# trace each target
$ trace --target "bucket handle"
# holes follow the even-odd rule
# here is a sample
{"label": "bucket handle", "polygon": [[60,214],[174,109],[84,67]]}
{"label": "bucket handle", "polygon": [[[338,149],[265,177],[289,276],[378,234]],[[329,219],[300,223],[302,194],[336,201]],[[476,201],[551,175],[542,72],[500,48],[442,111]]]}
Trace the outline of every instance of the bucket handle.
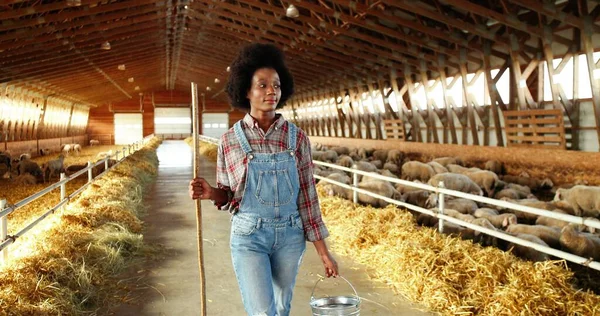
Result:
{"label": "bucket handle", "polygon": [[[358,294],[355,288],[354,287],[347,279],[340,275],[337,275],[341,278],[351,287],[354,293],[355,297],[359,298]],[[317,286],[320,281],[324,280],[324,278],[322,277],[320,277],[315,284],[312,290],[311,295],[311,300],[315,299],[314,298],[314,292]]]}

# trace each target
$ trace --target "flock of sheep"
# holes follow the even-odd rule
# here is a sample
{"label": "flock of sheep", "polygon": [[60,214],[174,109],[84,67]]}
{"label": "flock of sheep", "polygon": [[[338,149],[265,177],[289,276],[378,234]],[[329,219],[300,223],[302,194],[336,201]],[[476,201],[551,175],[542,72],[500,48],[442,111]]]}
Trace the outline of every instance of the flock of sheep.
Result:
{"label": "flock of sheep", "polygon": [[[19,155],[14,155],[9,151],[0,152],[0,168],[4,164],[5,171],[2,178],[6,179],[10,179],[17,184],[32,184],[49,182],[54,178],[58,180],[61,173],[72,174],[87,167],[87,164],[73,164],[65,166],[65,157],[72,153],[79,155],[82,149],[81,145],[77,144],[65,144],[61,146],[61,151],[56,158],[40,165],[31,159],[32,157],[30,153],[23,153]],[[102,164],[93,168],[93,174],[98,174],[104,171],[105,166]],[[40,156],[48,156],[54,153],[49,149],[40,149]],[[99,153],[96,158],[101,160],[107,156],[112,155],[112,151]],[[98,140],[90,140],[90,146],[99,145]],[[109,166],[115,163],[114,159],[109,159]]]}
{"label": "flock of sheep", "polygon": [[[517,176],[505,174],[505,168],[500,161],[486,161],[483,169],[467,166],[460,158],[444,157],[425,162],[410,160],[399,150],[391,150],[338,147],[327,148],[315,143],[312,148],[313,159],[367,172],[371,172],[394,178],[423,183],[436,187],[442,182],[447,189],[488,197],[559,213],[598,219],[600,214],[600,187],[583,185],[555,186],[550,179],[536,179],[525,173]],[[446,196],[444,214],[491,230],[500,230],[508,234],[542,245],[562,250],[600,262],[600,235],[592,228],[551,218],[480,203],[467,199]],[[438,203],[436,194],[429,191],[359,175],[359,188],[390,198],[428,209],[435,209]],[[549,255],[478,232],[449,222],[444,222],[444,232],[510,251],[520,257],[535,261],[549,260]],[[315,165],[315,174],[346,184],[352,185],[352,174],[339,170]],[[320,184],[328,194],[352,199],[353,191],[324,181]],[[413,211],[418,224],[431,227],[438,226],[438,218]],[[381,208],[389,204],[383,200],[359,193],[358,202]],[[541,201],[535,195],[554,191],[555,197],[553,201]]]}

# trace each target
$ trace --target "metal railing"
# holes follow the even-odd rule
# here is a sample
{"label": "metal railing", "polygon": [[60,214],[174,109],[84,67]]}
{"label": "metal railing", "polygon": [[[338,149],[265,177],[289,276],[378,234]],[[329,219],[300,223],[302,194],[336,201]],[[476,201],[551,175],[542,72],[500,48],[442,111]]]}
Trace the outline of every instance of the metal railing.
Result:
{"label": "metal railing", "polygon": [[[96,179],[102,176],[107,172],[121,163],[125,158],[141,148],[154,134],[145,137],[142,141],[141,141],[122,147],[122,151],[116,151],[114,155],[110,155],[92,164],[88,160],[87,167],[68,176],[61,172],[59,181],[24,199],[13,205],[8,204],[6,200],[0,200],[0,263],[5,262],[8,258],[8,246],[14,242],[38,224],[44,219],[67,203],[74,197],[80,193],[85,189]],[[54,206],[13,235],[8,235],[8,215],[58,188],[60,188],[60,201]],[[66,183],[71,181],[87,172],[88,174],[88,182],[67,196],[66,193]],[[104,170],[93,178],[93,168],[104,163]],[[109,166],[109,160],[114,157],[116,161],[114,165]],[[119,157],[120,153],[123,156]]]}
{"label": "metal railing", "polygon": [[[353,168],[348,168],[333,164],[313,160],[314,164],[349,172],[353,175],[353,184],[349,185],[320,176],[314,175],[317,179],[334,184],[353,191],[353,202],[358,204],[358,193],[365,194],[399,206],[438,218],[440,232],[443,232],[444,220],[476,231],[520,245],[532,248],[538,251],[598,270],[600,270],[600,262],[542,245],[518,238],[498,230],[493,230],[457,219],[444,214],[446,195],[468,199],[478,202],[551,218],[595,228],[600,230],[600,221],[590,218],[586,218],[544,210],[480,196],[447,189],[443,188],[443,182],[440,188],[424,184],[383,176],[378,174],[361,171]],[[438,194],[438,212],[389,198],[358,187],[358,175],[361,175],[416,188],[431,191]],[[212,143],[219,144],[217,139],[201,135],[199,139]]]}
{"label": "metal railing", "polygon": [[[463,198],[487,204],[528,213],[552,218],[572,223],[583,225],[600,229],[600,221],[590,218],[586,218],[544,210],[480,196],[447,189],[434,187],[426,184],[419,183],[383,176],[378,174],[361,171],[353,168],[348,168],[337,165],[314,160],[313,163],[331,168],[342,170],[353,174],[353,184],[349,185],[320,176],[314,175],[317,179],[340,186],[353,191],[353,199],[354,203],[358,203],[358,193],[365,194],[385,201],[389,203],[404,207],[439,219],[439,230],[443,233],[443,220],[508,241],[513,243],[532,248],[538,251],[598,270],[600,270],[600,262],[594,261],[590,259],[521,239],[497,230],[493,230],[451,217],[444,214],[445,195]],[[365,176],[434,192],[438,195],[438,212],[423,208],[407,203],[395,200],[363,189],[358,188],[358,174]]]}

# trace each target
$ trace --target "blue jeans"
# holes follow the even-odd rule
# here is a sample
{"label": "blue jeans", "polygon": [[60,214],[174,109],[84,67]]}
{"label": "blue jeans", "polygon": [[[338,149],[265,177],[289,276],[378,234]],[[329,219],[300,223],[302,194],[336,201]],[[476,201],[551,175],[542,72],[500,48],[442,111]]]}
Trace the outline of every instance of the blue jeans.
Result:
{"label": "blue jeans", "polygon": [[233,263],[247,315],[258,316],[288,316],[290,312],[292,295],[296,277],[306,246],[301,219],[299,215],[292,215],[288,217],[268,219],[239,213],[233,216],[230,243]]}

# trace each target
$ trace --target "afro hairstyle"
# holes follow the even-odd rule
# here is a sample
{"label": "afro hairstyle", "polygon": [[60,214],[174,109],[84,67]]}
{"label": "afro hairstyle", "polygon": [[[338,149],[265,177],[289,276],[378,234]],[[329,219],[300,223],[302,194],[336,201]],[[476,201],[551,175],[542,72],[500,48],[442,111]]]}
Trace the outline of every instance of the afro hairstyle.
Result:
{"label": "afro hairstyle", "polygon": [[226,90],[232,106],[245,111],[249,111],[251,107],[248,99],[247,94],[251,87],[252,79],[256,70],[263,68],[273,68],[277,73],[281,82],[281,97],[276,108],[281,108],[294,92],[294,83],[293,78],[289,70],[285,64],[284,56],[281,50],[272,44],[253,43],[242,48],[239,54],[231,65],[230,73],[227,84]]}

